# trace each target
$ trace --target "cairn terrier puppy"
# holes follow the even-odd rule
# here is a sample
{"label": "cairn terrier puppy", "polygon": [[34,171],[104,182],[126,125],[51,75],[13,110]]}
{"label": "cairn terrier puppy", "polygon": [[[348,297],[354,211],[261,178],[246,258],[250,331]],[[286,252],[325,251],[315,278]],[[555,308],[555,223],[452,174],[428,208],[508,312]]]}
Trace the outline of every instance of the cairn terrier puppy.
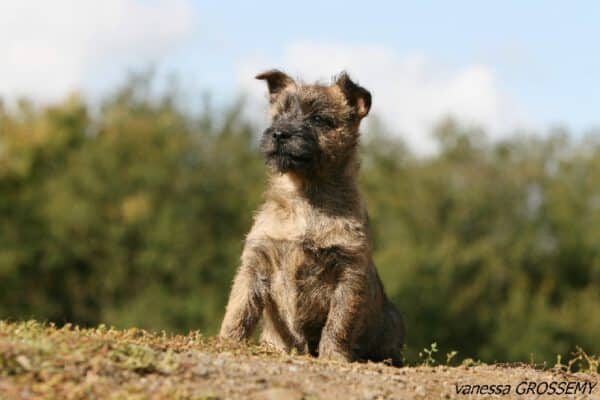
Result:
{"label": "cairn terrier puppy", "polygon": [[247,236],[239,268],[236,274],[220,332],[221,337],[241,341],[250,337],[262,317],[263,322],[261,340],[287,352],[294,350],[302,354],[347,361],[361,360],[386,361],[399,366],[405,331],[401,315],[387,297],[372,259],[368,215],[357,186],[359,125],[371,108],[371,95],[366,89],[353,82],[346,73],[341,73],[331,85],[300,83],[276,69],[259,74],[256,79],[265,80],[268,86],[272,124],[262,135],[261,148],[270,171],[270,180],[264,203],[256,214],[253,226]]}

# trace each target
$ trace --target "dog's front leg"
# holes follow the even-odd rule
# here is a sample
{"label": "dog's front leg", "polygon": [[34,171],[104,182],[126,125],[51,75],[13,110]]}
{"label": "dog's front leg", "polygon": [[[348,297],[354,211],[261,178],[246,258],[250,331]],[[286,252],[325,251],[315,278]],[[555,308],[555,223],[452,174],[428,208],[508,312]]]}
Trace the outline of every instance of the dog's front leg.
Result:
{"label": "dog's front leg", "polygon": [[340,279],[331,299],[329,312],[326,323],[323,329],[319,345],[319,357],[348,361],[353,361],[355,356],[353,349],[363,319],[365,301],[367,294],[366,280],[364,274],[364,269],[348,266],[342,271]]}
{"label": "dog's front leg", "polygon": [[255,263],[252,261],[253,257],[243,257],[242,264],[239,268],[234,280],[225,314],[221,327],[219,336],[225,338],[240,341],[247,339],[251,336],[261,316],[264,306],[264,291],[261,287],[262,283],[258,276]]}

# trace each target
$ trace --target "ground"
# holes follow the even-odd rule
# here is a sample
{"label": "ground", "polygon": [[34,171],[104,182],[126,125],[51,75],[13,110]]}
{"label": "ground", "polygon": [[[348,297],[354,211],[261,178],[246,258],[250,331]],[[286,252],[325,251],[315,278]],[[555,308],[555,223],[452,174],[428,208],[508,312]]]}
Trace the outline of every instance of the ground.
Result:
{"label": "ground", "polygon": [[[183,335],[152,334],[138,329],[118,330],[101,326],[95,329],[82,329],[68,325],[60,329],[35,322],[10,323],[0,321],[0,399],[56,399],[121,398],[234,399],[370,399],[555,398],[600,399],[600,376],[597,372],[571,373],[559,368],[541,370],[525,365],[486,365],[469,362],[459,366],[423,366],[398,368],[372,363],[334,363],[296,355],[282,355],[264,347],[226,343],[194,333]],[[537,395],[535,390],[548,391],[553,381],[555,390],[578,391],[572,395]],[[492,396],[483,392],[505,391],[510,384],[510,393]],[[462,394],[470,390],[479,390],[479,394]]]}

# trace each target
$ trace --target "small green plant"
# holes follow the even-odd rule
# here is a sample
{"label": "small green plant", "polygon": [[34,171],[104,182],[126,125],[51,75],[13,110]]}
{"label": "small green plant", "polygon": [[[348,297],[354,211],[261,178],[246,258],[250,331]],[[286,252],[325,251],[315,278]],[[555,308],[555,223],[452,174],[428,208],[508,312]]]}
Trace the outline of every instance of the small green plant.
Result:
{"label": "small green plant", "polygon": [[577,346],[575,351],[572,353],[573,357],[569,361],[567,365],[567,371],[576,371],[595,374],[600,372],[600,357],[592,355],[587,354],[581,347]]}
{"label": "small green plant", "polygon": [[482,365],[484,364],[479,360],[476,360],[472,358],[467,358],[463,360],[460,365],[464,367],[472,367]]}
{"label": "small green plant", "polygon": [[452,361],[458,353],[458,351],[454,350],[447,353],[446,354],[446,365],[450,365]]}
{"label": "small green plant", "polygon": [[431,344],[429,349],[425,348],[422,352],[419,352],[419,357],[423,360],[423,364],[426,366],[431,366],[435,365],[436,361],[434,356],[435,355],[433,354],[438,352],[437,344],[438,343],[434,342]]}
{"label": "small green plant", "polygon": [[556,358],[556,362],[553,368],[559,370],[563,371],[566,370],[567,366],[562,363],[562,356],[559,354],[557,354]]}

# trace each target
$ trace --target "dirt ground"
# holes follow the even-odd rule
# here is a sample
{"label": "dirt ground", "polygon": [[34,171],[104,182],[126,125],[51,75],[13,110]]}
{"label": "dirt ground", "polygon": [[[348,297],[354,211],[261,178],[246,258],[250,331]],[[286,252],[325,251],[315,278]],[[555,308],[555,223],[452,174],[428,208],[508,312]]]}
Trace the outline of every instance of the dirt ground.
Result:
{"label": "dirt ground", "polygon": [[34,322],[10,323],[0,321],[0,399],[91,399],[95,398],[136,399],[156,398],[193,399],[421,399],[503,398],[528,399],[549,398],[600,399],[600,373],[569,373],[559,370],[538,370],[527,366],[477,365],[450,367],[411,367],[397,368],[371,363],[333,363],[302,356],[281,355],[261,346],[237,346],[202,337],[198,332],[183,336],[153,334],[136,329],[121,331],[104,327],[84,329],[69,326],[59,329]]}

